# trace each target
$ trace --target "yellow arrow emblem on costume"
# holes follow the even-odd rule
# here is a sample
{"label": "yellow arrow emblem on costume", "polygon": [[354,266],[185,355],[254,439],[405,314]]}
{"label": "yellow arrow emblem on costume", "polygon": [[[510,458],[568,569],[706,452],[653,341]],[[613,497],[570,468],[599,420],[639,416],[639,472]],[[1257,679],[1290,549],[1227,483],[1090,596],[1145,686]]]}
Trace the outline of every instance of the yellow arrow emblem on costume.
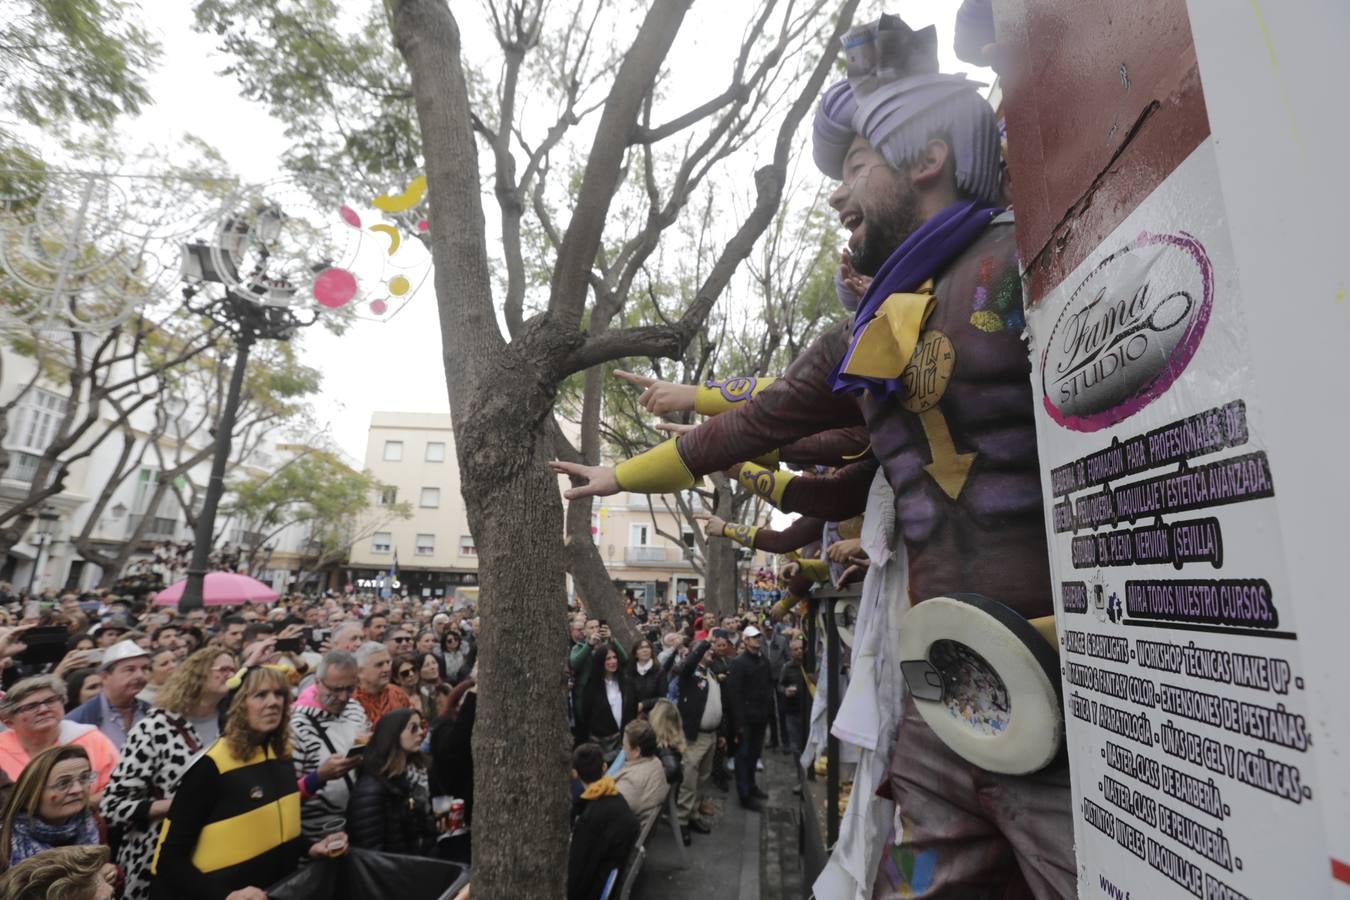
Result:
{"label": "yellow arrow emblem on costume", "polygon": [[936,405],[918,414],[929,445],[932,462],[924,467],[929,474],[953,501],[958,498],[965,484],[977,454],[973,452],[967,453],[958,453],[941,408]]}

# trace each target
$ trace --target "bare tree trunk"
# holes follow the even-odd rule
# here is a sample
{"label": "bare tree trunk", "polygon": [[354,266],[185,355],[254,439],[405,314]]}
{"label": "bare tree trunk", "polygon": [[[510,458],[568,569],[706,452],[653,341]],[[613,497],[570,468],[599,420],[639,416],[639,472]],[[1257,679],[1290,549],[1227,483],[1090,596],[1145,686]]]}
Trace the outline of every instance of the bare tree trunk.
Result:
{"label": "bare tree trunk", "polygon": [[566,567],[573,577],[574,587],[584,604],[589,616],[607,620],[614,637],[626,648],[630,647],[639,635],[628,615],[626,605],[592,539],[590,531],[591,501],[587,499],[570,501],[567,508]]}
{"label": "bare tree trunk", "polygon": [[565,896],[568,834],[565,784],[569,742],[565,712],[565,585],[562,554],[563,516],[556,481],[546,468],[551,446],[547,430],[558,381],[541,374],[539,360],[506,345],[498,329],[491,295],[477,159],[462,63],[459,29],[443,0],[395,0],[391,5],[394,38],[409,67],[426,157],[435,284],[463,496],[478,550],[482,609],[478,661],[479,706],[472,743],[475,765],[474,894],[488,900],[529,897],[551,900]]}
{"label": "bare tree trunk", "polygon": [[[607,620],[614,635],[623,647],[631,647],[639,634],[630,619],[622,596],[612,580],[591,535],[592,497],[570,500],[566,513],[567,570],[573,575],[574,584],[590,616]],[[581,457],[588,465],[600,462],[600,437],[599,426],[602,402],[604,371],[600,366],[586,371],[581,420]]]}
{"label": "bare tree trunk", "polygon": [[[387,0],[396,45],[408,66],[425,157],[432,255],[446,376],[469,524],[478,546],[483,610],[479,658],[479,709],[473,740],[476,781],[474,898],[560,900],[565,892],[567,829],[565,782],[567,746],[563,665],[565,649],[563,516],[555,478],[545,469],[553,438],[552,409],[564,377],[627,355],[681,356],[734,271],[769,223],[781,197],[790,144],[829,71],[829,59],[816,66],[780,130],[773,163],[755,172],[757,203],[678,322],[605,331],[589,336],[581,330],[592,271],[614,193],[624,176],[623,162],[644,98],[649,96],[691,0],[661,0],[649,6],[638,31],[613,77],[566,232],[559,242],[547,312],[519,323],[509,345],[500,331],[493,302],[476,146],[461,54],[460,32],[445,0]],[[586,521],[587,541],[573,541],[577,553],[596,554],[589,540],[589,509],[579,506],[576,515]],[[582,555],[581,578],[599,583],[598,572]],[[839,24],[845,27],[858,0],[846,0]]]}
{"label": "bare tree trunk", "polygon": [[[705,558],[705,595],[703,599],[706,616],[718,619],[736,612],[736,544],[727,540],[708,540]],[[732,491],[730,486],[718,486],[714,493],[714,513],[727,521],[736,521],[732,501]]]}

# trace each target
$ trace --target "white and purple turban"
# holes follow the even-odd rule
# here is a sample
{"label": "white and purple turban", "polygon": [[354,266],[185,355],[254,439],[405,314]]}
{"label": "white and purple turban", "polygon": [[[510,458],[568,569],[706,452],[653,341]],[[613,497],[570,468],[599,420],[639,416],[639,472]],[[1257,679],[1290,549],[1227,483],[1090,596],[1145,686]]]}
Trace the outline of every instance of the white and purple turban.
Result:
{"label": "white and purple turban", "polygon": [[844,158],[854,137],[861,134],[894,168],[900,168],[919,157],[934,134],[948,139],[954,159],[957,188],[990,205],[1001,201],[1001,163],[999,137],[994,110],[976,89],[981,85],[962,76],[937,72],[936,33],[931,26],[915,32],[896,16],[884,15],[877,21],[852,28],[842,39],[848,67],[848,78],[828,88],[820,100],[813,126],[813,158],[820,171],[840,180]]}

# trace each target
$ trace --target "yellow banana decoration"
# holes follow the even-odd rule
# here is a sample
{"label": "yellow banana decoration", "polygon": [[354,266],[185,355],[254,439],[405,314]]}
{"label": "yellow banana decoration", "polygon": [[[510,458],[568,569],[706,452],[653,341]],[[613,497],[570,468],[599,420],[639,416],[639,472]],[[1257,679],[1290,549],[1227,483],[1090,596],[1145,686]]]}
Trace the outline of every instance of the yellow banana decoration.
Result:
{"label": "yellow banana decoration", "polygon": [[425,193],[426,187],[426,177],[419,175],[410,182],[406,189],[400,194],[394,195],[386,194],[375,198],[372,202],[374,206],[384,212],[391,213],[398,213],[408,210],[420,202]]}
{"label": "yellow banana decoration", "polygon": [[401,243],[401,238],[397,229],[392,225],[380,223],[370,226],[368,230],[386,234],[390,239],[390,243],[387,252],[389,256],[395,255]]}

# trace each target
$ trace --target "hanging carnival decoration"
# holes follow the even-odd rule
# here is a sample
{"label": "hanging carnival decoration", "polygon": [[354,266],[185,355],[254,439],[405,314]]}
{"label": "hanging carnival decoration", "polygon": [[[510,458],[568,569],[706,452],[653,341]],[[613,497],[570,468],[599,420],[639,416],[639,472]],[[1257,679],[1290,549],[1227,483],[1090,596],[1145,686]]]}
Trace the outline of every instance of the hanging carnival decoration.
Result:
{"label": "hanging carnival decoration", "polygon": [[314,197],[343,195],[338,186],[290,177],[254,184],[206,176],[144,176],[34,168],[0,171],[0,327],[44,332],[109,330],[139,311],[151,311],[187,284],[216,281],[236,295],[264,305],[314,309],[358,319],[388,320],[410,302],[430,271],[430,256],[422,240],[428,228],[423,211],[425,179],[416,175],[402,191],[331,208]]}

